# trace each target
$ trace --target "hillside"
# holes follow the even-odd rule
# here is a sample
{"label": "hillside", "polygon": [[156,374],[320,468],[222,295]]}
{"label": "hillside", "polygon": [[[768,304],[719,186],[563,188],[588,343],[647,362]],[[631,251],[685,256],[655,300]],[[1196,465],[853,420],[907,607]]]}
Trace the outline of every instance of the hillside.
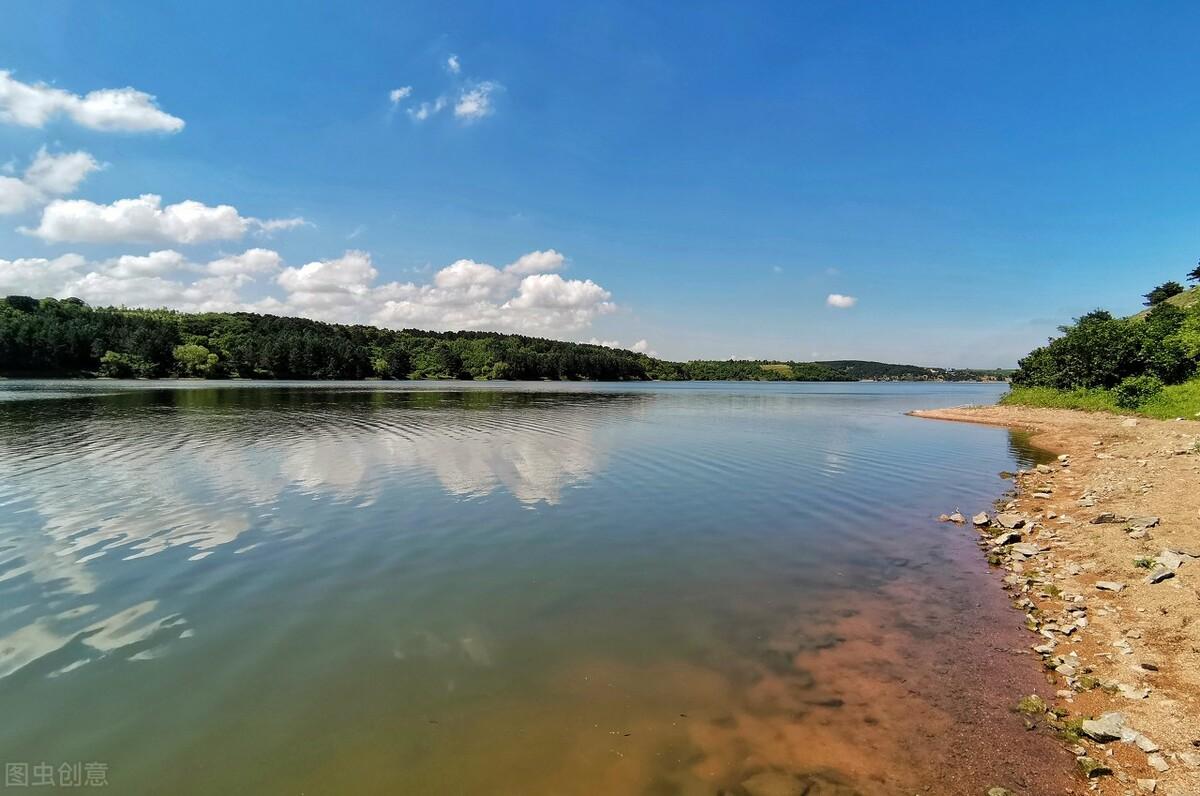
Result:
{"label": "hillside", "polygon": [[79,300],[11,296],[0,300],[0,375],[144,378],[173,377],[291,379],[446,379],[854,381],[862,378],[913,380],[993,378],[995,372],[950,370],[854,361],[827,363],[763,360],[705,360],[670,362],[628,350],[493,332],[433,332],[414,329],[395,330],[248,313],[182,313],[166,310],[93,308]]}
{"label": "hillside", "polygon": [[837,360],[835,361],[822,361],[815,363],[824,366],[858,380],[902,381],[1005,381],[1013,371],[1001,369],[986,370],[974,369],[952,369],[911,365],[892,364],[872,361],[850,360]]}
{"label": "hillside", "polygon": [[[1011,405],[1114,411],[1135,411],[1158,418],[1194,417],[1200,414],[1200,299],[1200,286],[1157,301],[1152,307],[1129,317],[1117,317],[1105,310],[1095,310],[1060,328],[1061,334],[1022,359],[1012,379],[1013,389],[1002,401]],[[1164,285],[1147,294],[1149,301],[1162,292]],[[1187,277],[1194,280],[1200,278],[1195,271]]]}
{"label": "hillside", "polygon": [[[1161,303],[1172,305],[1186,310],[1194,306],[1200,305],[1200,284],[1179,294],[1166,299]],[[1151,308],[1146,308],[1135,314],[1131,317],[1138,318],[1144,318],[1149,315]]]}

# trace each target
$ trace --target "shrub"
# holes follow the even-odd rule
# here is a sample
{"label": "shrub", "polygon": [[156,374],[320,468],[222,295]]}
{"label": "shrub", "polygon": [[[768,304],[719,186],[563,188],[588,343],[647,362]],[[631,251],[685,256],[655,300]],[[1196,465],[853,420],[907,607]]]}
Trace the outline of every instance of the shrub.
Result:
{"label": "shrub", "polygon": [[1117,405],[1122,408],[1132,410],[1138,408],[1149,399],[1161,392],[1164,386],[1161,380],[1154,376],[1143,375],[1125,378],[1113,389]]}

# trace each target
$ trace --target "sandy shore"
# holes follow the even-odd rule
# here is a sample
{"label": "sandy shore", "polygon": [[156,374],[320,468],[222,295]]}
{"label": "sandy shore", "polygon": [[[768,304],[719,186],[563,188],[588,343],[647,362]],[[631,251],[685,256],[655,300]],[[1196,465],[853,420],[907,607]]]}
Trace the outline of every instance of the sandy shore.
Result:
{"label": "sandy shore", "polygon": [[1058,690],[1056,700],[1043,710],[1035,700],[1025,706],[1031,720],[1057,731],[1091,774],[1080,793],[1200,795],[1200,422],[1188,420],[1170,422],[1064,410],[989,406],[914,412],[918,417],[999,425],[1032,432],[1032,443],[1058,457],[1015,476],[1016,493],[994,507],[971,507],[963,527],[976,526],[989,561],[1008,571],[1003,580],[1017,608],[1027,613],[1032,661],[1038,661]]}

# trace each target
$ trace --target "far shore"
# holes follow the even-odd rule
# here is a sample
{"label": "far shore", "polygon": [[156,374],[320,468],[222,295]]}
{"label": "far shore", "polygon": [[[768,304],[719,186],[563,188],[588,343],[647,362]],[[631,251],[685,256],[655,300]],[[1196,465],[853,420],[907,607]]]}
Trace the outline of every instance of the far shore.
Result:
{"label": "far shore", "polygon": [[1070,410],[1004,406],[975,406],[912,412],[920,418],[1001,426],[1031,432],[1031,444],[1057,455],[1057,460],[1015,474],[1016,495],[993,510],[981,505],[947,520],[976,528],[988,560],[1005,570],[1004,584],[1030,627],[1031,666],[1042,666],[1058,691],[1053,705],[1032,696],[1019,707],[1031,721],[1054,730],[1077,756],[1080,776],[1090,778],[1093,792],[1101,794],[1153,793],[1180,796],[1200,794],[1200,548],[1200,421],[1165,421]]}

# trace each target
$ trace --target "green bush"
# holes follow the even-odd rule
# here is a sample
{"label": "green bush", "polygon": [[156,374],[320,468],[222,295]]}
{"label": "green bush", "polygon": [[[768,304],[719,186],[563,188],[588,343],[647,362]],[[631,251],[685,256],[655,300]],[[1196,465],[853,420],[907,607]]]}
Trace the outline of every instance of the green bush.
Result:
{"label": "green bush", "polygon": [[1128,377],[1121,381],[1113,390],[1116,402],[1119,407],[1126,409],[1135,410],[1142,406],[1146,401],[1161,392],[1164,386],[1161,380],[1154,376],[1144,375]]}

